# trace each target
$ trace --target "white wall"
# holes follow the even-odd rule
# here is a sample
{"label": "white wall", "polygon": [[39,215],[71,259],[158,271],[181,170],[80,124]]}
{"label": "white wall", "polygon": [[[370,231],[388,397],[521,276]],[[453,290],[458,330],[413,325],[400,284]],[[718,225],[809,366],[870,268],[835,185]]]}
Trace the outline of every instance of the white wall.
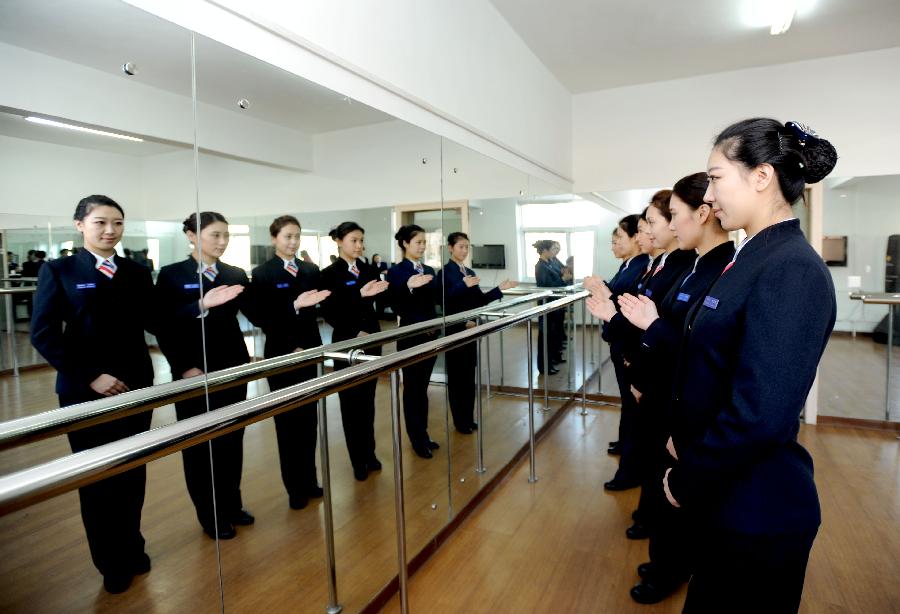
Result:
{"label": "white wall", "polygon": [[771,116],[785,121],[796,120],[809,124],[835,145],[840,157],[835,176],[878,175],[900,173],[900,156],[895,145],[900,141],[900,48],[736,71],[575,95],[573,101],[573,132],[575,191],[614,190],[670,185],[679,178],[704,169],[711,143],[717,132],[736,120],[757,116]]}
{"label": "white wall", "polygon": [[[568,184],[572,166],[570,94],[534,55],[488,0],[460,0],[453,2],[410,0],[370,3],[341,0],[287,3],[270,0],[251,3],[241,0],[220,2],[233,10],[233,14],[202,0],[174,3],[163,0],[128,0],[128,3],[398,117],[559,184]],[[267,30],[246,20],[255,20]]]}
{"label": "white wall", "polygon": [[846,235],[848,239],[848,261],[846,267],[830,267],[836,291],[838,306],[836,330],[864,332],[871,332],[887,313],[887,307],[871,305],[865,306],[860,301],[851,301],[848,296],[848,276],[858,276],[862,277],[860,289],[872,291],[884,291],[885,259],[888,235],[900,233],[900,176],[859,177],[837,188],[824,190],[823,235]]}

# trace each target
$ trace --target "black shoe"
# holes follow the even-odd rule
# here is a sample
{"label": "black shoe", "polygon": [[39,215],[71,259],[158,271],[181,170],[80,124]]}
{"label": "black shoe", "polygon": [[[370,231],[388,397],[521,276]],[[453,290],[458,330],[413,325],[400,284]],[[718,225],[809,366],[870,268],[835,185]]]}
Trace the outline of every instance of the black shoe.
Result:
{"label": "black shoe", "polygon": [[652,582],[643,581],[636,585],[630,590],[630,594],[633,600],[642,604],[654,604],[660,602],[676,591],[680,583],[665,583],[659,584]]}
{"label": "black shoe", "polygon": [[235,527],[230,523],[225,524],[219,524],[217,532],[214,527],[203,527],[204,532],[212,539],[227,540],[235,538],[237,534]]}
{"label": "black shoe", "polygon": [[649,537],[649,529],[645,525],[635,522],[632,526],[627,529],[625,533],[627,538],[633,540],[638,540],[645,539]]}
{"label": "black shoe", "polygon": [[478,430],[479,425],[478,424],[478,423],[473,421],[470,426],[471,430],[474,431]]}
{"label": "black shoe", "polygon": [[462,433],[460,434],[468,435],[473,433],[473,431],[472,427],[468,426],[464,427],[456,427],[457,432]]}
{"label": "black shoe", "polygon": [[431,451],[427,446],[419,445],[414,445],[413,449],[416,455],[420,457],[426,459],[430,459],[434,457]]}
{"label": "black shoe", "polygon": [[622,447],[620,443],[616,442],[610,445],[607,452],[611,455],[622,455]]}
{"label": "black shoe", "polygon": [[559,373],[559,369],[554,368],[556,367],[551,367],[548,372],[549,375],[554,375],[558,373]]}
{"label": "black shoe", "polygon": [[151,569],[151,561],[149,556],[145,553],[141,553],[141,555],[134,562],[132,566],[132,573],[135,575],[142,575],[148,573]]}
{"label": "black shoe", "polygon": [[353,472],[354,476],[357,481],[365,481],[368,476],[368,470],[365,464],[360,466],[353,466]]}
{"label": "black shoe", "polygon": [[133,576],[127,573],[111,573],[104,576],[103,586],[106,591],[111,594],[119,594],[125,592],[130,586],[132,582]]}
{"label": "black shoe", "polygon": [[637,568],[637,572],[640,578],[645,580],[650,578],[654,572],[655,565],[651,562],[641,563]]}
{"label": "black shoe", "polygon": [[567,363],[567,360],[563,358],[559,358],[553,361],[552,360],[552,364],[563,364]]}
{"label": "black shoe", "polygon": [[242,508],[233,514],[230,519],[233,525],[242,526],[247,526],[251,525],[255,522],[255,518],[246,510]]}
{"label": "black shoe", "polygon": [[630,482],[614,478],[614,479],[604,483],[603,487],[607,490],[612,491],[622,491],[638,487],[641,484],[634,482]]}
{"label": "black shoe", "polygon": [[308,497],[301,495],[289,495],[289,508],[296,510],[304,509],[308,504]]}
{"label": "black shoe", "polygon": [[440,445],[436,442],[432,440],[429,439],[426,445],[431,450],[435,450],[440,449]]}
{"label": "black shoe", "polygon": [[369,471],[380,471],[382,468],[382,464],[374,455],[367,461],[367,466]]}
{"label": "black shoe", "polygon": [[324,493],[323,489],[316,484],[312,484],[306,491],[306,496],[311,499],[324,497]]}

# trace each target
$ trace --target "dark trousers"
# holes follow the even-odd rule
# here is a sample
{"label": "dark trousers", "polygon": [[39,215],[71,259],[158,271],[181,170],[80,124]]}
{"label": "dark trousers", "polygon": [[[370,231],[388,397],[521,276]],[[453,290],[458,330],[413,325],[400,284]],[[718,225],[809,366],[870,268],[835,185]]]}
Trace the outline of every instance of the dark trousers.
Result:
{"label": "dark trousers", "polygon": [[[143,555],[145,541],[140,530],[142,508],[145,496],[146,466],[142,465],[111,477],[79,488],[80,508],[93,563],[101,574],[128,573]],[[68,433],[68,438],[73,452],[79,452],[146,431],[150,428],[152,411],[141,413]],[[99,398],[74,398],[60,395],[60,407]]]}
{"label": "dark trousers", "polygon": [[788,614],[796,613],[799,607],[808,559],[817,529],[803,533],[771,536],[755,536],[707,528],[703,545],[697,557],[696,568],[690,583],[683,612],[688,614],[725,612],[741,614],[745,613]]}
{"label": "dark trousers", "polygon": [[545,316],[539,319],[537,345],[533,348],[537,356],[537,364],[538,370],[542,373],[544,372],[543,349],[545,330],[546,328],[547,342],[547,355],[552,365],[558,362],[562,354],[562,343],[564,336],[564,314],[563,310],[558,310],[545,315]]}
{"label": "dark trousers", "polygon": [[635,447],[635,430],[640,408],[631,391],[631,385],[621,353],[611,349],[611,356],[620,392],[621,408],[618,436],[621,451],[619,465],[614,479],[626,482],[637,482],[640,478],[640,463]]}
{"label": "dark trousers", "polygon": [[[318,487],[316,468],[316,451],[318,422],[316,403],[311,403],[274,416],[274,420],[282,479],[289,496],[305,497],[312,487]],[[276,391],[315,378],[317,373],[316,367],[299,369],[268,377],[269,391]]]}
{"label": "dark trousers", "polygon": [[[187,488],[201,525],[206,529],[214,529],[216,520],[220,527],[228,524],[230,520],[242,507],[240,487],[242,469],[244,428],[228,434],[220,436],[208,442],[192,446],[181,451]],[[210,411],[245,400],[247,395],[247,385],[241,385],[209,394],[209,407]],[[204,395],[175,403],[177,420],[182,420],[206,413],[207,403]],[[212,460],[210,464],[210,449]]]}
{"label": "dark trousers", "polygon": [[[430,439],[427,432],[429,403],[427,393],[430,379],[437,358],[435,356],[403,368],[403,389],[402,398],[406,429],[410,442],[415,446],[425,446]],[[397,350],[403,350],[436,339],[436,333],[405,338],[397,341]]]}
{"label": "dark trousers", "polygon": [[[365,468],[367,463],[375,457],[376,443],[374,433],[375,409],[375,401],[377,386],[377,378],[339,392],[341,415],[345,439],[351,463],[355,469],[360,468]],[[334,360],[334,369],[339,370],[350,366],[347,362]],[[372,354],[376,353],[376,348],[367,348],[367,353]],[[376,354],[380,355],[380,348]]]}
{"label": "dark trousers", "polygon": [[638,404],[634,424],[634,441],[632,451],[636,473],[641,484],[641,492],[637,512],[637,520],[652,530],[658,524],[660,511],[667,507],[668,503],[660,486],[666,469],[671,461],[665,446],[669,436],[669,431],[660,410],[660,400],[646,393]]}
{"label": "dark trousers", "polygon": [[[464,429],[470,427],[474,422],[474,410],[476,390],[476,364],[477,350],[475,341],[445,353],[445,360],[449,403],[454,425],[458,429]],[[448,330],[447,334],[458,332],[458,330]]]}

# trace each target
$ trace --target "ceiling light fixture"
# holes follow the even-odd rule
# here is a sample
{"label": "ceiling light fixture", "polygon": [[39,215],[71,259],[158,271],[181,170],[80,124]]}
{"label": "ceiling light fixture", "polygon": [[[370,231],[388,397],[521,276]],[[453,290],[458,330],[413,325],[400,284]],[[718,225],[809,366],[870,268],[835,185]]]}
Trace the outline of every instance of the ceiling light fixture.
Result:
{"label": "ceiling light fixture", "polygon": [[143,142],[143,139],[127,135],[89,128],[33,116],[25,117],[26,121],[38,124],[45,125],[93,134],[126,140],[136,142]]}
{"label": "ceiling light fixture", "polygon": [[771,23],[770,34],[776,36],[787,32],[791,25],[795,14],[797,10],[797,2],[794,0],[782,0],[778,2],[771,3]]}

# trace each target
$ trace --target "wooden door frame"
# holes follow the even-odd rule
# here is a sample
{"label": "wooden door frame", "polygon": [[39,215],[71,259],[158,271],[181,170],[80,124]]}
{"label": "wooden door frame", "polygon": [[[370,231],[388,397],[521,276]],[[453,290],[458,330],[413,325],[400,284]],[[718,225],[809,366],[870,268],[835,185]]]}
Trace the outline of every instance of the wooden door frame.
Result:
{"label": "wooden door frame", "polygon": [[[469,200],[464,200],[396,205],[392,209],[392,226],[391,235],[393,236],[401,226],[411,221],[406,217],[413,213],[427,211],[442,211],[460,209],[462,232],[469,234],[470,229],[469,220]],[[399,257],[399,248],[395,242],[392,244],[391,261],[396,262]],[[466,263],[471,266],[471,251]]]}

